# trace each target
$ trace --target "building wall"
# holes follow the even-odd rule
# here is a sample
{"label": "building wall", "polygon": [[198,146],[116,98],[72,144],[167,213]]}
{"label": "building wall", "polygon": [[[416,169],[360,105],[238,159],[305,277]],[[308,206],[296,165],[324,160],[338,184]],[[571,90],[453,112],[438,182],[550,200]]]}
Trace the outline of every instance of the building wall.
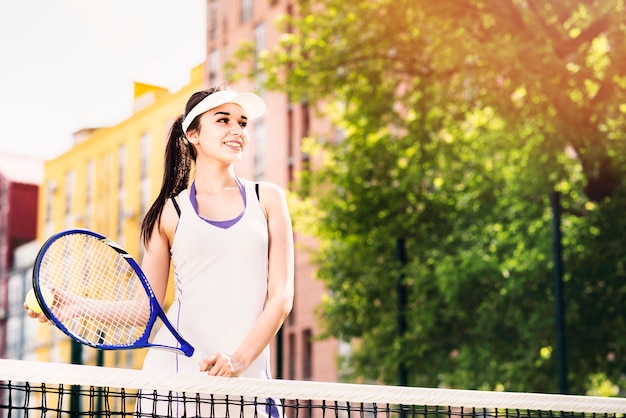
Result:
{"label": "building wall", "polygon": [[32,240],[36,237],[36,227],[38,196],[39,185],[34,184],[12,183],[9,189],[10,208],[9,213],[9,234],[11,238],[11,244],[8,250],[12,253],[15,248],[22,244]]}
{"label": "building wall", "polygon": [[[17,247],[35,238],[36,230],[38,185],[17,183],[6,180],[6,197],[7,211],[0,211],[5,212],[4,219],[0,223],[5,224],[4,228],[0,227],[0,231],[3,231],[3,235],[0,239],[6,243],[2,250],[3,254],[0,269],[0,357],[6,355],[9,344],[8,337],[9,319],[14,311],[14,298],[11,292],[10,277],[9,273],[14,269],[14,252]],[[1,196],[0,200],[4,200]]]}
{"label": "building wall", "polygon": [[38,196],[38,185],[15,182],[5,177],[0,173],[0,180],[3,184],[0,188],[0,205],[2,205],[0,212],[1,221],[0,219],[2,237],[1,238],[6,246],[6,252],[4,250],[2,263],[6,268],[10,268],[13,263],[13,252],[18,246],[35,238],[36,236],[36,228]]}
{"label": "building wall", "polygon": [[32,275],[33,261],[36,257],[39,247],[36,241],[32,240],[14,250],[14,262],[8,274],[8,298],[6,324],[6,350],[1,357],[13,359],[36,360],[35,353],[39,352],[41,347],[48,348],[47,342],[37,338],[39,322],[28,318],[23,307],[26,294],[32,287]]}
{"label": "building wall", "polygon": [[[11,273],[14,268],[14,252],[17,247],[36,238],[36,217],[38,194],[38,184],[23,182],[26,180],[14,177],[16,167],[9,167],[21,164],[23,170],[31,170],[39,172],[41,163],[35,160],[27,160],[23,158],[3,155],[0,164],[0,357],[6,357],[8,348],[11,343],[9,339],[9,323],[12,315],[16,310],[15,295],[11,293]],[[24,299],[18,299],[19,303]]]}
{"label": "building wall", "polygon": [[[274,182],[287,189],[291,187],[298,171],[302,170],[305,157],[301,149],[302,139],[310,135],[321,135],[325,132],[331,132],[327,124],[315,119],[307,104],[290,102],[285,94],[261,91],[254,80],[244,80],[231,85],[236,91],[251,90],[262,95],[268,105],[268,112],[261,122],[264,128],[259,132],[255,132],[258,121],[253,122],[251,144],[238,169],[240,175]],[[338,380],[336,361],[339,345],[336,340],[318,341],[319,329],[315,312],[325,290],[321,283],[314,279],[314,271],[305,249],[313,241],[295,230],[296,248],[295,293],[294,308],[273,348],[275,366],[279,378],[333,382]],[[221,84],[225,78],[222,66],[231,59],[242,41],[252,42],[257,51],[276,45],[281,35],[275,25],[276,18],[286,13],[291,15],[295,9],[295,0],[247,0],[241,1],[207,0],[207,59],[205,65],[206,78],[210,84]],[[244,5],[250,6],[244,12]]]}

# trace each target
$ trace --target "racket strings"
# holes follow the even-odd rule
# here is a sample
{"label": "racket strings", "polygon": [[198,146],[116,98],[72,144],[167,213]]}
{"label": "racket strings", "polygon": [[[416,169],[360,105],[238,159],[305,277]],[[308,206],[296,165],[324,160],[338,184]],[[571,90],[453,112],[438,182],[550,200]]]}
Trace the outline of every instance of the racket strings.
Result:
{"label": "racket strings", "polygon": [[44,255],[39,274],[40,286],[50,288],[55,295],[55,301],[49,308],[53,315],[71,333],[93,345],[130,345],[142,337],[150,312],[149,299],[136,272],[120,253],[95,237],[82,234],[72,234],[62,236],[51,244]]}

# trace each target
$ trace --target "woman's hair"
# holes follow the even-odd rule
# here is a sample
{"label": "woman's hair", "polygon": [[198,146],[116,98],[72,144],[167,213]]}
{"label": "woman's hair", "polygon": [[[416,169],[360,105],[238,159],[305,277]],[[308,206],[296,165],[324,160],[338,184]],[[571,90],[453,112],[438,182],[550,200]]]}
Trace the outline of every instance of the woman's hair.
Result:
{"label": "woman's hair", "polygon": [[[216,87],[194,93],[189,99],[185,107],[185,113],[177,117],[170,129],[166,146],[163,179],[159,194],[143,219],[141,230],[141,238],[146,246],[154,228],[160,221],[162,211],[168,199],[177,195],[188,186],[192,166],[196,159],[196,151],[192,144],[188,141],[182,128],[182,122],[185,116],[203,99],[213,93],[225,89],[221,87]],[[200,129],[200,115],[190,123],[188,131]]]}

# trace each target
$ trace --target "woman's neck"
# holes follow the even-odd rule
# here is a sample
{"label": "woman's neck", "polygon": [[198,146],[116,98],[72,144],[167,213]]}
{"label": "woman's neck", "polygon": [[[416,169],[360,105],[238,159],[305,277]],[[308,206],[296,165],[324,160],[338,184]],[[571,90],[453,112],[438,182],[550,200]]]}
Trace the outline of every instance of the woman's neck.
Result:
{"label": "woman's neck", "polygon": [[196,191],[203,193],[214,193],[233,188],[237,189],[238,187],[237,178],[233,167],[231,166],[225,168],[219,168],[204,167],[201,169],[196,168],[194,180]]}

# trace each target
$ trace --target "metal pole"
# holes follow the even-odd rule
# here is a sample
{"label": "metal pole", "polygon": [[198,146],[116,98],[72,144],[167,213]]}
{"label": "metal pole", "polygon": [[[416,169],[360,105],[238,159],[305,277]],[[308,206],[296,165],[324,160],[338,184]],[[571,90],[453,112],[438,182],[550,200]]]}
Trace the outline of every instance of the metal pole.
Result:
{"label": "metal pole", "polygon": [[[95,415],[97,417],[102,417],[104,410],[104,393],[102,387],[97,387],[97,397]],[[104,350],[98,349],[96,355],[96,365],[100,367],[104,367]]]}
{"label": "metal pole", "polygon": [[[80,385],[71,385],[70,404],[70,417],[80,417]],[[82,345],[74,340],[70,340],[71,348],[71,364],[82,364]]]}
{"label": "metal pole", "polygon": [[[396,243],[397,259],[399,263],[399,271],[396,290],[397,296],[397,320],[398,334],[401,339],[404,337],[407,327],[406,315],[407,293],[405,282],[405,269],[407,262],[406,247],[404,238],[398,238]],[[401,358],[398,365],[398,382],[400,386],[408,386],[408,373],[405,361]]]}
{"label": "metal pole", "polygon": [[280,327],[280,328],[276,336],[276,379],[283,379],[284,377],[283,367],[284,355],[284,346],[283,331],[284,325]]}
{"label": "metal pole", "polygon": [[565,320],[563,290],[563,274],[561,224],[561,213],[560,196],[559,192],[553,191],[550,195],[551,204],[553,215],[552,240],[554,259],[554,290],[555,312],[555,325],[556,337],[557,359],[558,385],[560,393],[564,394],[568,394],[567,367],[565,331]]}

